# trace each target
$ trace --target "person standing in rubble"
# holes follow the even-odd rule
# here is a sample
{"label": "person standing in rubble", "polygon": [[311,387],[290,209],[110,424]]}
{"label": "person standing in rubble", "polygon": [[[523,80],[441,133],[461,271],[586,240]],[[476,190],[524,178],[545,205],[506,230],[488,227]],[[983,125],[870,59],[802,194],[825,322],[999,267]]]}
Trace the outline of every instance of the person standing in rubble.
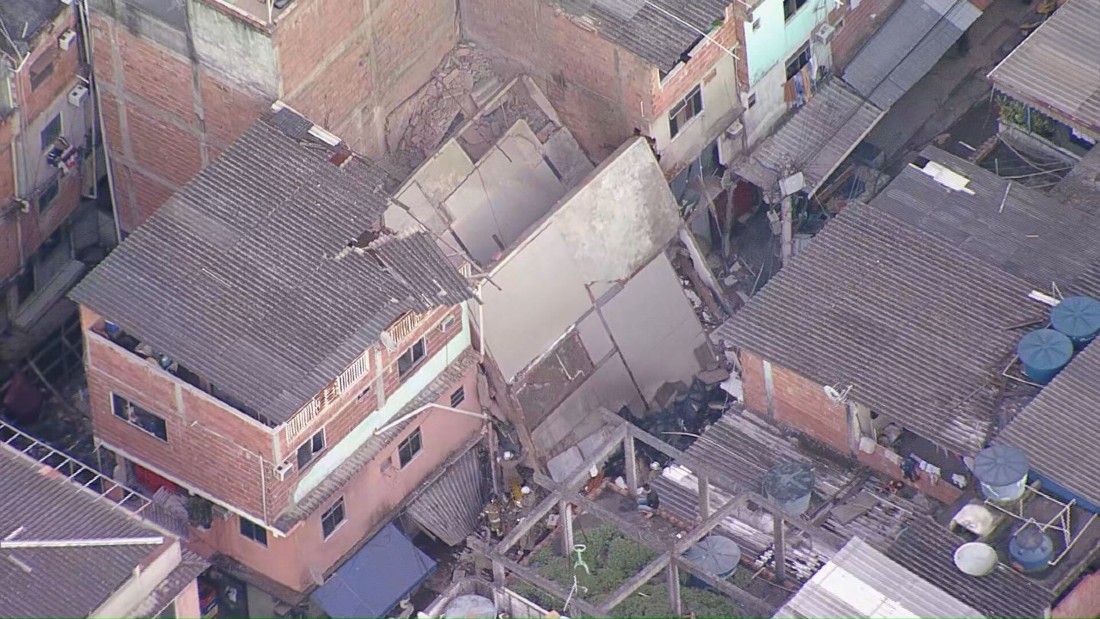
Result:
{"label": "person standing in rubble", "polygon": [[490,495],[489,502],[481,514],[487,521],[491,535],[495,538],[499,538],[503,537],[503,527],[501,509],[497,498],[495,494]]}

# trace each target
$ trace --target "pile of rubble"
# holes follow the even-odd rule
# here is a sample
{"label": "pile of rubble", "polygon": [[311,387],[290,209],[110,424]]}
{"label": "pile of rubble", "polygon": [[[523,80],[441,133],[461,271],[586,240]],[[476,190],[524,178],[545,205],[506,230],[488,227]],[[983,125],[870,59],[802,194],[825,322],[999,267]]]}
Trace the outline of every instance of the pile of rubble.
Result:
{"label": "pile of rubble", "polygon": [[498,91],[503,83],[502,78],[495,72],[488,56],[470,43],[462,43],[447,55],[434,72],[432,79],[415,94],[400,105],[388,116],[386,129],[387,149],[391,162],[406,175],[434,152],[467,118],[471,118],[485,101]]}

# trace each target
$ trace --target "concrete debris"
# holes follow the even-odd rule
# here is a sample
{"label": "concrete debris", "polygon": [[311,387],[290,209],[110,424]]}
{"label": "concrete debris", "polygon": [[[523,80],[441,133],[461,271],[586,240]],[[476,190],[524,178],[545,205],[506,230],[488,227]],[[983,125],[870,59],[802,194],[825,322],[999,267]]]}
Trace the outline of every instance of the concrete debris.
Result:
{"label": "concrete debris", "polygon": [[710,370],[698,373],[697,377],[705,385],[709,387],[721,383],[730,377],[730,371],[721,368]]}

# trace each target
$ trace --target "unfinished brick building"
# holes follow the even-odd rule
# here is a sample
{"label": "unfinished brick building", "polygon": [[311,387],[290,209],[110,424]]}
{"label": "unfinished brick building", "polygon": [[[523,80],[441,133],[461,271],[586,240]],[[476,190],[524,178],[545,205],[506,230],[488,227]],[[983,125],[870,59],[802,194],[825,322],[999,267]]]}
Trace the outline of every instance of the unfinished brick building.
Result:
{"label": "unfinished brick building", "polygon": [[443,521],[417,517],[417,498],[433,491],[432,481],[459,466],[470,480],[480,480],[477,444],[486,430],[477,395],[477,355],[471,347],[467,281],[426,232],[397,234],[380,226],[393,180],[337,138],[278,104],[131,236],[72,293],[82,307],[91,408],[97,442],[117,458],[116,472],[148,490],[190,496],[193,539],[236,562],[242,578],[289,602],[320,583],[399,512],[405,509],[432,534],[453,544],[473,530],[484,496],[476,483],[432,513]]}
{"label": "unfinished brick building", "polygon": [[94,200],[105,167],[96,158],[98,141],[83,55],[81,31],[74,8],[58,2],[1,2],[0,11],[0,109],[0,193],[0,360],[19,360],[75,314],[74,306],[63,298],[65,293],[114,240],[109,209],[98,211]]}
{"label": "unfinished brick building", "polygon": [[92,62],[101,93],[105,131],[113,165],[115,191],[121,227],[128,232],[146,219],[191,177],[216,157],[276,99],[282,99],[345,138],[352,147],[373,157],[383,153],[385,116],[424,84],[445,53],[455,45],[458,35],[456,0],[294,0],[288,3],[251,0],[91,0]]}

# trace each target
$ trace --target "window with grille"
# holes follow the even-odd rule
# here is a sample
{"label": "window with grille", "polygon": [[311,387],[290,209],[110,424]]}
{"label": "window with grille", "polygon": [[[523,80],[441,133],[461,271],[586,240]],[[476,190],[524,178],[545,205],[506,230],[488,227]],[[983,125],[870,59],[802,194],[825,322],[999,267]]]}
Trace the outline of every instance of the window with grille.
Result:
{"label": "window with grille", "polygon": [[323,429],[316,433],[308,440],[300,446],[297,452],[297,463],[299,471],[303,469],[316,458],[317,454],[323,451],[325,447],[325,435]]}
{"label": "window with grille", "polygon": [[701,88],[698,84],[686,97],[670,110],[669,115],[670,137],[675,137],[687,122],[699,114],[703,109],[703,102],[701,94]]}
{"label": "window with grille", "polygon": [[405,351],[398,360],[398,371],[399,377],[405,377],[423,361],[426,355],[426,346],[425,339],[421,338]]}
{"label": "window with grille", "polygon": [[240,529],[240,534],[245,537],[252,540],[265,547],[268,545],[267,532],[265,528],[258,524],[244,517],[239,517]]}
{"label": "window with grille", "polygon": [[464,401],[465,397],[464,391],[464,387],[460,386],[451,394],[450,399],[450,407],[456,407]]}
{"label": "window with grille", "polygon": [[422,438],[421,431],[419,428],[402,441],[398,448],[399,464],[401,468],[407,466],[422,449]]}
{"label": "window with grille", "polygon": [[336,529],[345,521],[345,510],[344,499],[342,496],[339,500],[322,513],[322,525],[323,537],[326,539],[331,536]]}

